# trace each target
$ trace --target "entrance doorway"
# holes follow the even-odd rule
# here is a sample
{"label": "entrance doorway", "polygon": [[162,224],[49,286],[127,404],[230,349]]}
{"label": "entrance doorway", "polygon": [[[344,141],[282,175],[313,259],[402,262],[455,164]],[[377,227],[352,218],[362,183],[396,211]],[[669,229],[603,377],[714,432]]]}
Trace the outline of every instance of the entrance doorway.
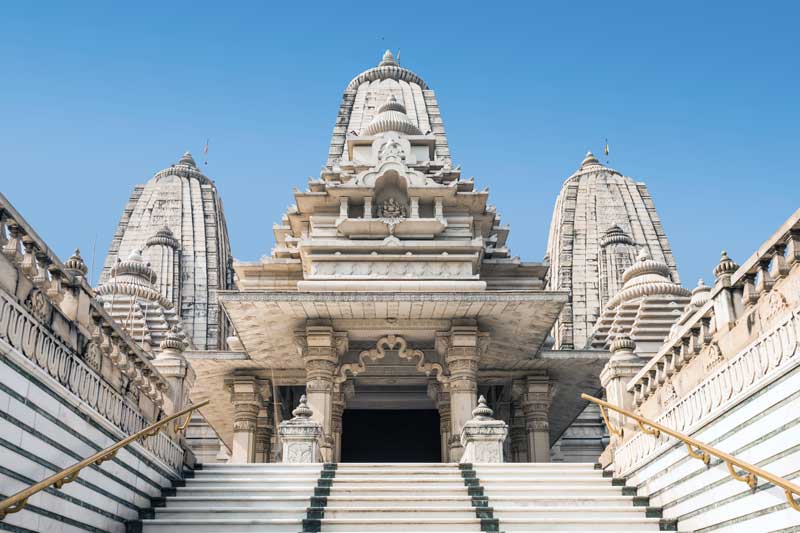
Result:
{"label": "entrance doorway", "polygon": [[360,410],[346,409],[343,414],[342,425],[342,441],[341,458],[342,462],[441,462],[441,451],[439,417],[438,411],[434,409],[416,410]]}

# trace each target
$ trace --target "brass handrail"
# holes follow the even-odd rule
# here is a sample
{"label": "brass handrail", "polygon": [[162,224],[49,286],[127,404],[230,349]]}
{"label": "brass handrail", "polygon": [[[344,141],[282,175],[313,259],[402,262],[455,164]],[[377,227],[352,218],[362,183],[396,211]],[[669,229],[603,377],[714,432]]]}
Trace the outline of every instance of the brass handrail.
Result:
{"label": "brass handrail", "polygon": [[93,463],[98,465],[113,458],[120,449],[139,439],[155,436],[159,430],[170,422],[188,413],[187,419],[183,422],[174,424],[173,430],[178,434],[187,427],[192,412],[210,403],[210,399],[186,408],[157,422],[101,451],[21,491],[0,502],[0,520],[2,520],[9,514],[17,512],[23,509],[31,496],[50,486],[59,489],[65,484],[76,480],[81,470]]}
{"label": "brass handrail", "polygon": [[[795,499],[794,495],[800,496],[800,487],[783,478],[772,474],[758,467],[690,437],[627,410],[586,394],[581,394],[581,398],[597,404],[610,432],[616,435],[620,433],[621,429],[613,428],[604,412],[604,408],[613,410],[636,421],[642,432],[657,438],[662,434],[667,434],[681,441],[687,446],[689,455],[693,458],[703,461],[708,466],[712,454],[725,462],[730,475],[736,480],[748,484],[751,489],[756,489],[760,477],[783,489],[786,498],[790,506],[795,510],[800,512],[800,503]],[[735,471],[735,466],[746,472],[745,476]],[[645,429],[644,424],[651,426]]]}

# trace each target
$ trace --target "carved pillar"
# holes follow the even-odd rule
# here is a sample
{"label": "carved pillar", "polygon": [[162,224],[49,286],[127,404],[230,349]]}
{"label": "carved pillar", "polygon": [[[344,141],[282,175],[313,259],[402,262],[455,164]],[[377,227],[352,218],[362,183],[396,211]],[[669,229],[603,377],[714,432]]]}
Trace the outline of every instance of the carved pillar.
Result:
{"label": "carved pillar", "polygon": [[[605,390],[606,398],[609,403],[630,410],[635,409],[634,392],[627,392],[626,385],[632,377],[636,375],[647,361],[639,357],[634,353],[635,343],[626,335],[618,335],[611,344],[610,348],[613,355],[600,373],[600,381]],[[627,421],[625,417],[613,410],[607,410],[607,415],[612,426],[628,432],[633,429],[633,425]],[[611,434],[611,442],[607,450],[601,456],[601,464],[609,464],[613,459],[613,451],[621,442],[621,437]]]}
{"label": "carved pillar", "polygon": [[477,374],[481,352],[487,347],[489,338],[487,333],[478,331],[477,326],[473,323],[454,325],[448,334],[438,337],[440,352],[444,351],[444,359],[448,366],[450,377],[450,417],[451,421],[450,450],[450,461],[460,461],[463,451],[463,447],[460,440],[461,433],[464,426],[472,417],[472,413],[477,395]]}
{"label": "carved pillar", "polygon": [[342,422],[343,412],[345,408],[345,401],[344,394],[340,391],[335,391],[333,396],[332,415],[332,420],[331,425],[332,429],[333,447],[332,451],[333,455],[332,462],[341,462],[342,430]]}
{"label": "carved pillar", "polygon": [[234,408],[234,432],[230,463],[253,463],[255,459],[257,416],[263,405],[263,400],[261,395],[262,385],[254,376],[237,376],[226,381]]}
{"label": "carved pillar", "polygon": [[334,444],[332,423],[333,413],[333,402],[334,376],[339,360],[339,356],[347,350],[347,338],[345,333],[335,332],[330,326],[310,325],[304,330],[296,333],[295,337],[305,364],[306,376],[306,394],[309,406],[313,412],[312,419],[318,422],[322,428],[323,436],[321,447],[324,461],[331,462],[333,457],[333,448]]}
{"label": "carved pillar", "polygon": [[255,462],[260,463],[266,463],[271,462],[271,444],[273,428],[270,403],[265,403],[258,414],[256,422],[255,445]]}
{"label": "carved pillar", "polygon": [[444,463],[450,462],[450,456],[449,451],[451,435],[450,398],[449,392],[445,391],[441,384],[437,382],[430,382],[428,385],[428,395],[433,401],[437,408],[439,414],[440,428],[440,445],[441,461]]}
{"label": "carved pillar", "polygon": [[510,462],[517,462],[521,463],[528,462],[528,457],[527,434],[525,424],[524,402],[525,382],[520,380],[515,380],[512,385],[512,395],[510,429],[510,449],[511,451]]}
{"label": "carved pillar", "polygon": [[524,409],[528,441],[529,461],[534,462],[550,462],[549,410],[551,399],[552,388],[549,377],[546,371],[538,374],[527,376]]}

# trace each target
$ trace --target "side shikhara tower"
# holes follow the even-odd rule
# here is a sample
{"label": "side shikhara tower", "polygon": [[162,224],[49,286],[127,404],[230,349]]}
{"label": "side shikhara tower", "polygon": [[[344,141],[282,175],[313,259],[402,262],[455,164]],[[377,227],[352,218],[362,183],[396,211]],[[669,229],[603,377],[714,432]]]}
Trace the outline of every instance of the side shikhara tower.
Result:
{"label": "side shikhara tower", "polygon": [[[223,346],[226,335],[226,328],[217,303],[217,291],[232,287],[231,253],[222,203],[215,184],[199,170],[192,156],[187,152],[173,165],[157,173],[145,184],[136,186],[124,210],[108,252],[100,279],[100,284],[107,284],[114,275],[117,261],[141,255],[141,263],[147,263],[154,276],[154,287],[165,301],[171,302],[178,315],[190,345],[199,350],[214,349]],[[147,314],[147,310],[131,309],[128,313]],[[115,317],[124,322],[126,317]]]}
{"label": "side shikhara tower", "polygon": [[603,309],[623,285],[623,273],[635,262],[640,249],[646,249],[649,257],[666,265],[671,283],[680,284],[674,257],[651,196],[646,185],[603,165],[589,152],[578,170],[565,181],[556,202],[552,218],[547,248],[547,257],[550,263],[548,289],[571,291],[571,301],[562,311],[554,329],[555,348],[578,349],[586,347]]}

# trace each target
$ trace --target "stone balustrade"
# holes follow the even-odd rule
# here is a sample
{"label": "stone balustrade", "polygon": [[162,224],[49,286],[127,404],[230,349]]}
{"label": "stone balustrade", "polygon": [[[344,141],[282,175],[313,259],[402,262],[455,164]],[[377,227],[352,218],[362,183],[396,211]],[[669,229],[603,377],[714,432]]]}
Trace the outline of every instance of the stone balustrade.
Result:
{"label": "stone balustrade", "polygon": [[[165,394],[170,392],[170,385],[152,364],[152,356],[141,349],[129,335],[111,318],[98,301],[86,278],[87,268],[78,252],[63,264],[59,259],[4,196],[0,194],[0,279],[0,340],[11,346],[119,429],[128,434],[141,430],[160,417]],[[170,432],[159,434],[142,442],[143,446],[177,470],[183,462],[183,451]]]}
{"label": "stone balustrade", "polygon": [[[634,406],[640,407],[685,367],[701,354],[708,360],[705,365],[707,370],[712,367],[715,359],[721,361],[725,359],[717,341],[718,337],[728,332],[744,317],[751,313],[757,303],[767,297],[778,282],[786,278],[794,265],[800,262],[800,210],[798,210],[742,265],[738,266],[724,254],[714,272],[716,279],[714,287],[710,290],[708,300],[699,307],[688,307],[691,316],[684,317],[656,355],[628,382],[627,389],[633,396]],[[742,339],[735,348],[739,348],[753,337],[739,335]],[[753,324],[748,324],[747,329],[749,334]],[[731,349],[729,354],[739,351]]]}

